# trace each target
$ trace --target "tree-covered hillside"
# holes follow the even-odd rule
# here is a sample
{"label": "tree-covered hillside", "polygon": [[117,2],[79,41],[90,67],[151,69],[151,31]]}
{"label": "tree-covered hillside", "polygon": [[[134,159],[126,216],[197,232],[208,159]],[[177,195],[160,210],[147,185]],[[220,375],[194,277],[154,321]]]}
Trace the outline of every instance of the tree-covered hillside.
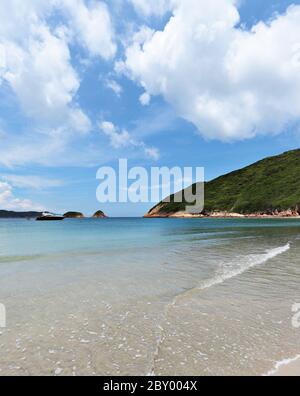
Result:
{"label": "tree-covered hillside", "polygon": [[[278,156],[267,158],[240,170],[231,173],[206,183],[205,184],[205,212],[229,212],[245,214],[256,213],[268,213],[276,210],[281,211],[300,208],[300,149],[291,151]],[[150,211],[149,214],[159,207],[159,213],[169,214],[185,210],[185,204],[172,202],[173,197],[171,197],[171,203],[166,203],[162,202]]]}

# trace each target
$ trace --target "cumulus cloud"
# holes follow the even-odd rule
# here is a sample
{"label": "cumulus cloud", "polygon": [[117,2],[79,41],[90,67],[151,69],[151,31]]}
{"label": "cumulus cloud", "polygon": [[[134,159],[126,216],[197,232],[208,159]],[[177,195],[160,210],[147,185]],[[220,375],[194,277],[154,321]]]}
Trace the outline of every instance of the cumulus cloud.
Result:
{"label": "cumulus cloud", "polygon": [[0,36],[14,40],[24,44],[26,41],[32,27],[41,24],[45,24],[48,18],[55,14],[61,13],[64,17],[64,20],[60,19],[58,26],[60,32],[68,31],[69,37],[77,41],[79,45],[86,48],[90,55],[99,56],[105,59],[109,59],[115,54],[116,50],[115,35],[109,11],[106,4],[102,1],[68,0],[31,0],[26,2],[23,0],[10,0],[9,2],[2,0],[0,2]]}
{"label": "cumulus cloud", "polygon": [[13,42],[6,42],[4,46],[6,68],[2,76],[9,84],[19,99],[22,107],[28,116],[41,122],[49,128],[66,123],[79,130],[84,132],[90,128],[90,123],[86,115],[78,108],[73,103],[73,99],[80,85],[78,76],[70,63],[70,53],[67,43],[62,39],[52,34],[46,26],[38,26],[33,29],[29,44],[26,49],[19,46]]}
{"label": "cumulus cloud", "polygon": [[[76,96],[80,86],[80,79],[72,64],[71,45],[75,40],[81,47],[86,49],[90,57],[98,56],[107,60],[114,56],[116,49],[114,34],[109,12],[106,4],[100,1],[87,3],[83,0],[34,0],[27,2],[20,0],[12,0],[8,2],[0,1],[0,83],[6,82],[18,98],[22,108],[26,115],[36,121],[41,126],[50,129],[64,126],[76,132],[85,133],[91,129],[91,122],[86,114],[78,105]],[[49,20],[53,14],[61,16],[55,24]]]}
{"label": "cumulus cloud", "polygon": [[140,149],[143,151],[146,157],[150,158],[154,160],[158,160],[160,156],[158,149],[153,147],[149,147],[142,141],[136,139],[132,137],[130,133],[126,130],[122,130],[115,125],[111,122],[107,121],[102,121],[104,122],[99,123],[99,127],[102,132],[110,139],[110,144],[113,148],[118,149],[129,147]]}
{"label": "cumulus cloud", "polygon": [[87,4],[82,0],[62,0],[61,2],[62,8],[68,12],[70,17],[69,22],[71,28],[75,33],[75,37],[78,39],[79,43],[84,45],[91,55],[95,56],[99,56],[107,60],[112,58],[115,54],[117,49],[114,38],[114,32],[109,12],[106,4],[100,1],[93,1]]}
{"label": "cumulus cloud", "polygon": [[40,24],[50,12],[56,0],[50,0],[46,1],[42,0],[33,0],[29,1],[19,0],[9,0],[11,1],[0,0],[0,37],[12,40],[20,43],[24,43],[28,37],[30,30],[33,25]]}
{"label": "cumulus cloud", "polygon": [[[268,22],[259,22],[249,31],[239,26],[240,19],[236,0],[173,0],[162,4],[168,5],[161,10],[172,10],[172,15],[162,31],[154,31],[143,26],[126,50],[124,62],[116,64],[116,70],[124,73],[142,86],[149,95],[162,95],[168,103],[172,105],[178,115],[193,123],[204,137],[211,139],[220,139],[226,141],[250,138],[263,133],[275,134],[281,131],[290,123],[300,121],[300,6],[291,6],[284,14],[275,16]],[[148,14],[154,9],[154,3],[132,0],[137,8]]]}
{"label": "cumulus cloud", "polygon": [[43,209],[40,205],[36,205],[31,201],[27,199],[23,199],[17,198],[14,194],[12,186],[9,183],[0,181],[0,208],[3,210],[15,210],[26,211],[33,210],[42,211]]}

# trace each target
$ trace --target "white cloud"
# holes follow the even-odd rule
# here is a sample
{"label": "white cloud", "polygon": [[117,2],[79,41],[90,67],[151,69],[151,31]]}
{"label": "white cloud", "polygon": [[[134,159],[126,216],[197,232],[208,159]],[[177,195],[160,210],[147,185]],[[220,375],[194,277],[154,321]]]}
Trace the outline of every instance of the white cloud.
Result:
{"label": "white cloud", "polygon": [[70,36],[77,40],[79,45],[86,48],[91,56],[99,56],[105,59],[109,59],[115,55],[116,50],[115,35],[111,20],[110,14],[106,4],[102,1],[68,0],[32,0],[28,1],[20,0],[9,0],[11,1],[0,0],[0,37],[4,37],[19,43],[25,43],[32,27],[47,23],[45,21],[55,12],[57,17],[60,11],[65,17],[65,21],[60,20],[58,31],[62,32],[67,29]]}
{"label": "white cloud", "polygon": [[85,114],[73,104],[73,99],[80,86],[79,78],[70,63],[70,53],[67,43],[62,39],[50,33],[48,27],[44,26],[38,26],[33,29],[27,48],[25,49],[12,42],[5,42],[6,69],[2,77],[8,82],[17,96],[24,110],[28,116],[51,128],[64,124],[72,126],[75,130],[86,131],[90,129],[90,122]]}
{"label": "white cloud", "polygon": [[111,146],[116,149],[119,149],[127,147],[131,147],[139,149],[142,149],[143,153],[148,157],[155,160],[159,160],[159,150],[153,147],[149,147],[142,141],[136,139],[131,136],[129,132],[125,130],[121,130],[111,122],[105,121],[99,123],[99,128],[105,135],[109,137]]}
{"label": "white cloud", "polygon": [[151,100],[151,96],[146,92],[142,94],[139,99],[141,104],[144,106],[148,106],[149,105]]}
{"label": "white cloud", "polygon": [[31,27],[34,25],[40,24],[49,13],[56,0],[32,0],[28,1],[20,0],[9,0],[11,1],[0,0],[0,37],[15,41],[21,44],[27,40]]}
{"label": "white cloud", "polygon": [[[141,33],[135,36],[131,45],[127,47],[124,64],[118,63],[115,69],[124,73],[142,86],[149,95],[162,95],[173,107],[178,115],[193,123],[204,137],[225,140],[233,140],[249,138],[262,133],[274,134],[283,130],[288,123],[300,121],[300,6],[291,6],[285,14],[276,16],[268,23],[260,22],[248,32],[237,26],[240,20],[235,0],[174,0],[169,3],[172,7],[172,16],[162,31],[151,31],[142,26]],[[133,0],[137,8],[144,10],[144,14],[149,14],[155,5],[148,2]]]}
{"label": "white cloud", "polygon": [[33,175],[22,175],[8,174],[6,175],[2,175],[1,178],[3,181],[8,182],[14,187],[21,188],[25,188],[34,189],[38,190],[47,188],[60,187],[64,185],[63,181],[55,179],[53,179],[45,178]]}
{"label": "white cloud", "polygon": [[1,182],[0,180],[0,208],[3,210],[15,210],[28,211],[33,210],[42,211],[43,209],[40,205],[36,205],[31,201],[27,199],[22,199],[15,197],[12,186],[6,182]]}
{"label": "white cloud", "polygon": [[[78,104],[76,96],[80,86],[80,79],[72,64],[72,59],[70,47],[76,41],[78,45],[86,49],[90,57],[98,56],[107,60],[112,58],[116,51],[113,29],[108,9],[105,3],[92,1],[87,3],[83,0],[32,0],[28,2],[21,0],[14,0],[8,1],[0,0],[0,83],[4,81],[8,83],[17,97],[26,116],[35,120],[39,128],[50,129],[60,127],[81,133],[86,133],[91,130],[91,121]],[[55,14],[57,20],[52,19],[50,24],[49,18]]]}
{"label": "white cloud", "polygon": [[131,144],[131,138],[129,134],[126,130],[120,131],[119,131],[113,123],[107,121],[103,121],[99,126],[102,131],[105,135],[109,137],[111,146],[116,149],[120,148],[125,147]]}
{"label": "white cloud", "polygon": [[123,89],[120,84],[116,81],[112,79],[109,79],[105,80],[105,86],[109,89],[110,89],[119,97],[120,97],[123,91]]}
{"label": "white cloud", "polygon": [[75,32],[75,36],[79,42],[79,44],[83,44],[92,56],[99,56],[107,60],[111,59],[115,54],[117,48],[114,39],[114,32],[109,12],[106,4],[100,1],[92,1],[87,4],[82,0],[63,0],[61,3],[63,8],[65,8],[69,14],[70,18],[69,22],[72,30]]}

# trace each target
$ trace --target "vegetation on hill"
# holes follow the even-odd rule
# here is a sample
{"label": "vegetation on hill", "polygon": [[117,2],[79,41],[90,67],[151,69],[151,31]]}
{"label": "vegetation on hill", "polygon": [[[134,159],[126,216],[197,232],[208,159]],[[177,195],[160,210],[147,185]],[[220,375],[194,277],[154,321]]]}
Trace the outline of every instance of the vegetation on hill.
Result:
{"label": "vegetation on hill", "polygon": [[[291,151],[278,156],[267,158],[240,170],[227,174],[209,182],[205,183],[205,212],[227,212],[244,214],[259,213],[272,213],[275,211],[283,211],[291,209],[300,212],[300,149]],[[174,203],[174,196],[171,196],[171,202],[161,202],[149,212],[150,216],[155,210],[165,214],[169,214],[184,211],[186,203]]]}

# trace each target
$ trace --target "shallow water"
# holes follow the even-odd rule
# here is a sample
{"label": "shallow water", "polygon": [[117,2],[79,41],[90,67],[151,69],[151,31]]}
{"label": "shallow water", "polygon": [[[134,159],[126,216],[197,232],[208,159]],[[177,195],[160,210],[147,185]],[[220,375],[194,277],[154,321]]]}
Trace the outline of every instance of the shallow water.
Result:
{"label": "shallow water", "polygon": [[143,219],[121,219],[89,220],[85,219],[45,223],[23,220],[0,220],[0,303],[5,304],[7,312],[7,327],[0,330],[0,375],[30,374],[45,375],[132,375],[154,374],[159,375],[239,375],[268,373],[282,360],[291,359],[300,354],[300,330],[292,327],[292,305],[300,301],[300,224],[299,220]]}

